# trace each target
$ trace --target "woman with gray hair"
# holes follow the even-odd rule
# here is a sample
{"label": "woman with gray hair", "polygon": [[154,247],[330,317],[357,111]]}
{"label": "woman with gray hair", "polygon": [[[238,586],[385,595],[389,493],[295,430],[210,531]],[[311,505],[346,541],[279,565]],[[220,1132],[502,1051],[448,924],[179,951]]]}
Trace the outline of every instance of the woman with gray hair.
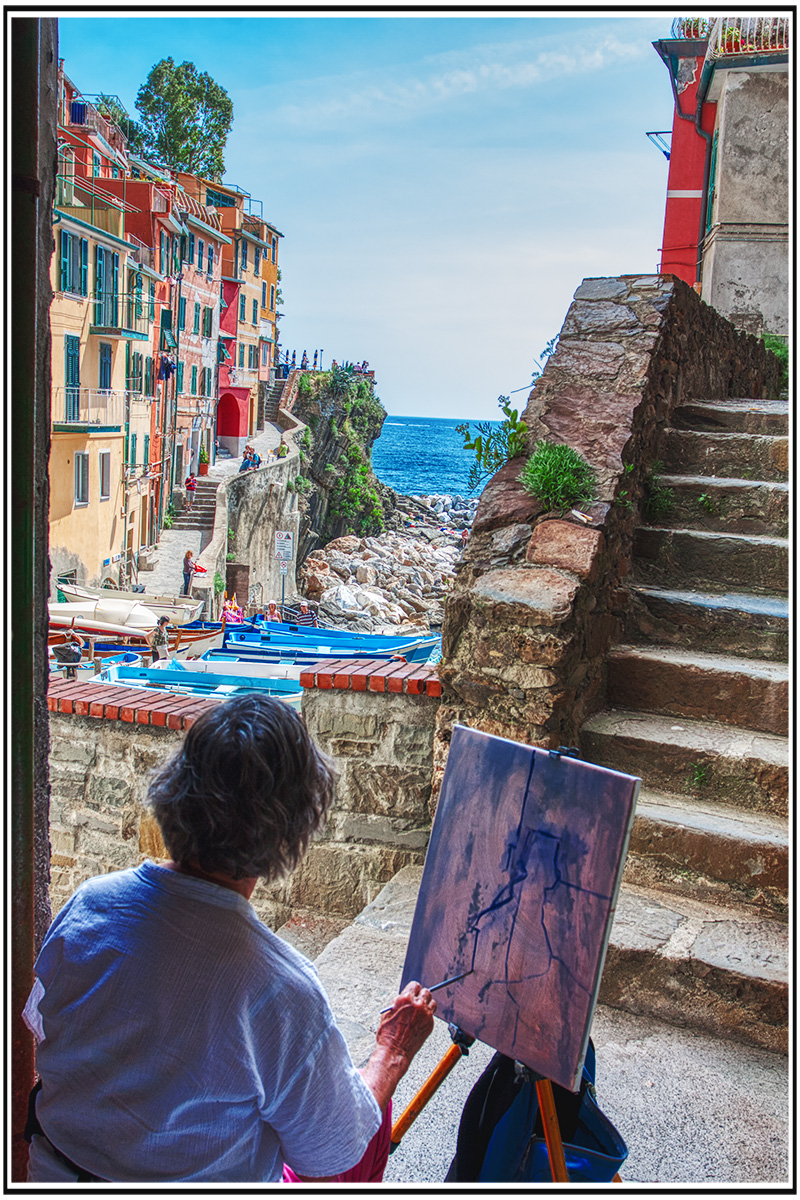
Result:
{"label": "woman with gray hair", "polygon": [[29,1181],[248,1182],[307,1179],[361,1182],[381,1179],[388,1154],[392,1093],[433,1026],[436,1004],[428,990],[410,983],[379,1022],[374,1053],[361,1071],[355,1069],[312,964],[259,921],[248,901],[259,878],[274,880],[298,864],[334,796],[332,764],[313,744],[300,717],[282,701],[251,695],[226,701],[200,717],[151,785],[149,799],[172,859],[90,879],[78,889],[52,923],[36,963],[36,981],[24,1014],[37,1039],[40,1080],[31,1103]]}

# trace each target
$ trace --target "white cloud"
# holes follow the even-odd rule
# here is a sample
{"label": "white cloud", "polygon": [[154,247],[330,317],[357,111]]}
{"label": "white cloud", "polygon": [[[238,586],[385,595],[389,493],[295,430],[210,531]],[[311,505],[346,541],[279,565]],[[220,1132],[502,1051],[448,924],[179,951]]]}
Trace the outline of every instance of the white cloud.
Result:
{"label": "white cloud", "polygon": [[[535,43],[511,43],[478,49],[459,56],[463,62],[449,66],[436,59],[428,60],[427,73],[417,67],[417,74],[389,83],[370,82],[365,78],[361,86],[342,90],[342,78],[315,81],[318,90],[329,93],[311,97],[305,102],[283,104],[276,114],[276,121],[297,127],[335,125],[360,117],[417,115],[464,96],[530,88],[562,77],[582,75],[645,55],[651,47],[641,40],[627,42],[609,34],[589,45],[578,44],[573,51],[536,49]],[[447,54],[446,59],[451,62],[456,56]]]}

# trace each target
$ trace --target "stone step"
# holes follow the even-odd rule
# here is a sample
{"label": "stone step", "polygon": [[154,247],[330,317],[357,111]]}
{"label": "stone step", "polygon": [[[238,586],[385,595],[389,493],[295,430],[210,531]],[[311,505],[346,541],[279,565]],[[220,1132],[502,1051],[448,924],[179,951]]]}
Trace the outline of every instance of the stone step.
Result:
{"label": "stone step", "polygon": [[786,923],[755,915],[742,908],[706,904],[631,885],[622,886],[607,952],[599,996],[601,1002],[635,1013],[745,1041],[764,1048],[786,1051],[788,1032],[788,929]]}
{"label": "stone step", "polygon": [[787,917],[789,840],[786,821],[764,814],[705,803],[696,799],[641,790],[624,875],[625,882],[691,897],[699,901],[743,905],[778,918]]}
{"label": "stone step", "polygon": [[788,543],[786,539],[760,535],[727,533],[645,526],[636,528],[634,539],[634,572],[636,582],[699,586],[708,585],[711,590],[741,589],[758,593],[786,594],[788,582]]}
{"label": "stone step", "polygon": [[788,473],[788,438],[740,433],[714,433],[677,429],[673,427],[665,431],[665,438],[660,456],[664,473],[693,473],[709,476],[784,481]]}
{"label": "stone step", "polygon": [[192,515],[177,517],[173,520],[172,529],[183,531],[195,531],[209,530],[213,528],[213,518],[206,519],[201,517],[195,518]]}
{"label": "stone step", "polygon": [[787,599],[743,593],[717,594],[632,585],[628,588],[630,600],[624,620],[623,639],[626,643],[656,642],[678,645],[686,650],[693,648],[711,653],[740,655],[780,662],[788,659],[789,605]]}
{"label": "stone step", "polygon": [[788,668],[785,664],[703,653],[698,651],[665,647],[615,646],[607,656],[607,700],[610,706],[701,720],[712,720],[753,730],[781,735],[788,734]]}
{"label": "stone step", "polygon": [[584,759],[643,778],[649,789],[695,796],[704,802],[740,807],[745,810],[785,816],[788,808],[788,740],[777,735],[711,722],[624,710],[604,710],[593,715],[583,724],[580,742]]}
{"label": "stone step", "polygon": [[673,423],[676,428],[713,432],[726,431],[779,436],[788,434],[788,402],[780,400],[762,400],[732,399],[717,401],[698,400],[679,406],[673,413]]}
{"label": "stone step", "polygon": [[789,489],[786,483],[756,481],[740,479],[687,475],[659,475],[654,481],[658,489],[670,489],[669,507],[660,513],[653,523],[663,527],[680,528],[697,528],[714,531],[762,534],[783,537],[788,535],[789,503]]}

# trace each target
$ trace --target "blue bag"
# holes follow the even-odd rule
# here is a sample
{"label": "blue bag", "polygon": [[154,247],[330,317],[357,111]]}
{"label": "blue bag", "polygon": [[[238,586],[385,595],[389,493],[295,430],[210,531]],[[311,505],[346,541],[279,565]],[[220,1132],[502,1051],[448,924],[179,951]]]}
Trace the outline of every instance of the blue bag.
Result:
{"label": "blue bag", "polygon": [[[497,1052],[476,1083],[465,1105],[459,1129],[457,1151],[446,1181],[515,1182],[553,1182],[539,1109],[535,1073]],[[590,1040],[579,1093],[572,1093],[554,1084],[553,1092],[570,1182],[610,1182],[619,1171],[628,1154],[627,1146],[618,1131],[597,1105],[594,1088],[596,1063],[593,1045]]]}

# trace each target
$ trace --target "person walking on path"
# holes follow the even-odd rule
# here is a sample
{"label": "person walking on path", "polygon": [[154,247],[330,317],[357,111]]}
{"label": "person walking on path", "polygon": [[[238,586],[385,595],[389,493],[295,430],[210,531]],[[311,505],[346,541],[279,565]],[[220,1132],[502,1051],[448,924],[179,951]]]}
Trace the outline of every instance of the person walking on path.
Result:
{"label": "person walking on path", "polygon": [[162,658],[168,658],[168,640],[167,627],[170,619],[164,614],[159,619],[155,628],[145,635],[145,639],[150,647],[152,654],[152,663]]}
{"label": "person walking on path", "polygon": [[192,580],[196,567],[191,550],[187,550],[184,557],[183,564],[183,577],[184,581],[183,594],[188,597],[191,593],[191,588]]}
{"label": "person walking on path", "polygon": [[378,1019],[374,1051],[360,1071],[353,1063],[315,969],[306,958],[262,923],[249,902],[258,880],[275,881],[300,864],[313,834],[322,827],[334,793],[333,763],[315,747],[299,714],[279,699],[252,694],[228,699],[195,719],[178,750],[151,782],[148,800],[171,859],[101,875],[84,882],[55,917],[36,960],[34,984],[22,1015],[36,1038],[39,1082],[31,1095],[29,1182],[221,1183],[380,1182],[389,1153],[392,1094],[432,1029],[437,1003],[429,990],[412,980]]}
{"label": "person walking on path", "polygon": [[185,481],[186,497],[186,512],[191,512],[194,505],[197,486],[197,478],[194,472],[191,472]]}

